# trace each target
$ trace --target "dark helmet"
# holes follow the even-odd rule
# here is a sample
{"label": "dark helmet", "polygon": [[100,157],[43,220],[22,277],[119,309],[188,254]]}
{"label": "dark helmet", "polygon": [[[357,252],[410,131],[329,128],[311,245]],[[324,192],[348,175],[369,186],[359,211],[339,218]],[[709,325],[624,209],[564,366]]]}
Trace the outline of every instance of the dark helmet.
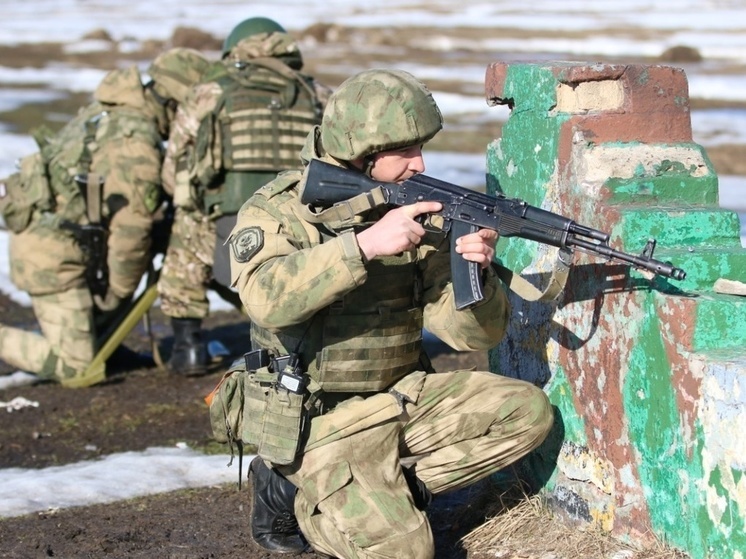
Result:
{"label": "dark helmet", "polygon": [[254,17],[245,20],[235,26],[226,38],[223,45],[222,52],[222,57],[224,57],[242,40],[257,34],[264,33],[281,32],[286,34],[286,30],[274,20],[264,17]]}
{"label": "dark helmet", "polygon": [[325,152],[340,160],[350,161],[380,152],[426,143],[442,128],[443,122],[441,113],[426,86],[409,73],[400,70],[372,69],[360,73],[348,79],[331,95],[325,110],[321,126],[321,141]]}

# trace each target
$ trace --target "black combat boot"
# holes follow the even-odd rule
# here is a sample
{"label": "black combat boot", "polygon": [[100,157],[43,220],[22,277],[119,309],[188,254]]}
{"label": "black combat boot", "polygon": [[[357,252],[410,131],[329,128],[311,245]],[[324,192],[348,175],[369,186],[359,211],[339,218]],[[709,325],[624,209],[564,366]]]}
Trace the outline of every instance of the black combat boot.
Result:
{"label": "black combat boot", "polygon": [[201,326],[201,319],[191,318],[172,318],[172,326],[174,334],[174,341],[171,356],[167,366],[172,372],[187,376],[206,375],[209,359],[206,344],[202,337]]}
{"label": "black combat boot", "polygon": [[253,539],[259,546],[272,552],[288,554],[302,552],[307,548],[307,544],[301,534],[297,520],[294,513],[294,504],[296,488],[292,483],[273,470],[267,467],[263,460],[258,455],[251,462],[249,475],[253,486],[251,529]]}

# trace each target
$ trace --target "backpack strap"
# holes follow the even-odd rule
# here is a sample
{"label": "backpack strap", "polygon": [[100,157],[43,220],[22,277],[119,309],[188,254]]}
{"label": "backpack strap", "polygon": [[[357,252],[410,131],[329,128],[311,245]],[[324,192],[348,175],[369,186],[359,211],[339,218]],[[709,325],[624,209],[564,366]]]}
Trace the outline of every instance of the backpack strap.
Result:
{"label": "backpack strap", "polygon": [[277,58],[269,57],[264,57],[249,60],[246,65],[255,65],[272,71],[290,80],[300,83],[306,90],[312,99],[317,98],[317,93],[300,72],[291,68]]}

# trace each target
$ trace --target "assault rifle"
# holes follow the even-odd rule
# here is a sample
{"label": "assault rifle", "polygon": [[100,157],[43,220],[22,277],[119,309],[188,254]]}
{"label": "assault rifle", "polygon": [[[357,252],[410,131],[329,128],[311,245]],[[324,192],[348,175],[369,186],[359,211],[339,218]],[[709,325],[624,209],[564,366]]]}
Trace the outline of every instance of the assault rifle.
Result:
{"label": "assault rifle", "polygon": [[86,264],[85,272],[86,282],[92,294],[104,298],[108,290],[109,278],[107,262],[108,231],[102,219],[101,212],[101,197],[104,181],[103,177],[96,175],[76,174],[74,178],[86,203],[86,212],[89,219],[89,224],[79,224],[69,221],[62,221],[60,228],[70,231],[83,252]]}
{"label": "assault rifle", "polygon": [[436,201],[442,203],[442,210],[436,214],[443,218],[442,229],[450,236],[451,250],[451,265],[455,302],[458,309],[471,307],[483,299],[483,286],[480,265],[467,261],[454,251],[456,239],[481,228],[495,229],[502,237],[518,237],[569,250],[576,248],[585,252],[626,263],[636,268],[678,280],[684,280],[686,272],[670,263],[652,259],[656,241],[652,238],[638,257],[609,247],[609,234],[577,223],[571,219],[530,205],[523,200],[508,198],[502,194],[493,196],[477,192],[421,174],[416,175],[400,183],[393,183],[377,181],[357,171],[340,167],[315,159],[310,162],[301,202],[312,206],[338,209],[337,215],[353,216],[357,211],[356,206],[369,209],[381,204],[396,207],[423,201]]}

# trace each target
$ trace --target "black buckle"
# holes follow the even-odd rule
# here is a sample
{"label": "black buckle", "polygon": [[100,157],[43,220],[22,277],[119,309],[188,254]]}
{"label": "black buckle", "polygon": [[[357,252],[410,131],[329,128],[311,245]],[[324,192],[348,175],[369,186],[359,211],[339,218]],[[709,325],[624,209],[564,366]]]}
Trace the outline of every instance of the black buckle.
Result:
{"label": "black buckle", "polygon": [[252,372],[264,367],[270,366],[271,360],[269,353],[266,349],[259,349],[248,352],[244,355],[245,366],[247,371]]}

